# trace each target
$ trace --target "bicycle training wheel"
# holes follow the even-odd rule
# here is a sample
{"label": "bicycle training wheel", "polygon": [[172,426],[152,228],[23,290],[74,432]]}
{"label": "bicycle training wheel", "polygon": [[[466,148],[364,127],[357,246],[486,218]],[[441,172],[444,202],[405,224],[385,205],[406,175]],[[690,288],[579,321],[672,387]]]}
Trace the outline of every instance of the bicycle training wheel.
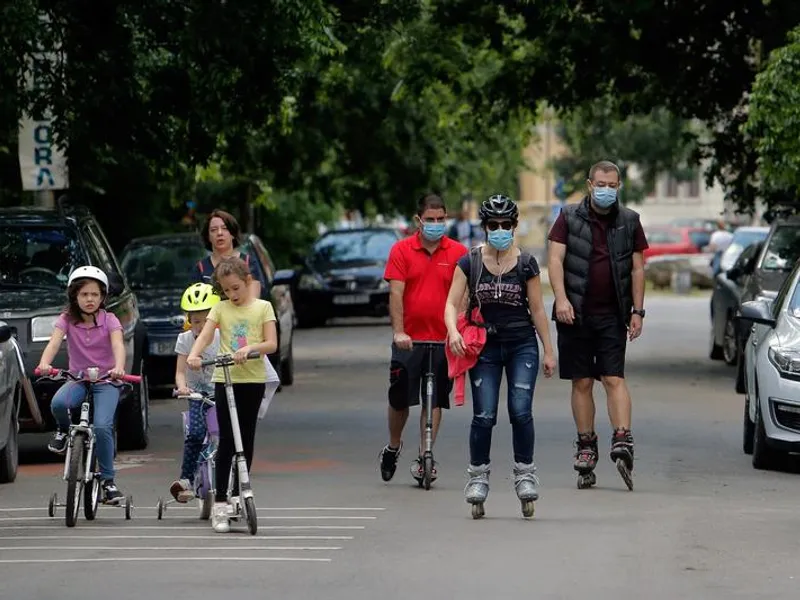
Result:
{"label": "bicycle training wheel", "polygon": [[66,507],[66,523],[67,527],[74,527],[77,521],[83,488],[84,453],[85,451],[85,434],[80,433],[76,433],[73,438],[70,453],[68,472]]}

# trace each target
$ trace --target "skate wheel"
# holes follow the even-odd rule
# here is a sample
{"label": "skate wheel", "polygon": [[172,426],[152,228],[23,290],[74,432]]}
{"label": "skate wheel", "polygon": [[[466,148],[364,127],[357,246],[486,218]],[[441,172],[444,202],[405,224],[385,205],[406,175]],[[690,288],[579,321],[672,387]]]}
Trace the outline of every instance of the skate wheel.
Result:
{"label": "skate wheel", "polygon": [[166,510],[165,501],[161,498],[159,498],[157,504],[157,518],[158,520],[162,520],[164,511]]}
{"label": "skate wheel", "polygon": [[483,503],[477,503],[472,505],[471,511],[473,519],[479,519],[485,515]]}
{"label": "skate wheel", "polygon": [[616,462],[617,469],[626,485],[630,491],[634,490],[633,489],[633,481],[631,472],[628,468],[624,460],[618,458]]}
{"label": "skate wheel", "polygon": [[522,501],[521,507],[522,509],[522,513],[525,518],[533,518],[535,511],[535,504],[533,500]]}
{"label": "skate wheel", "polygon": [[56,507],[58,504],[58,499],[57,494],[53,493],[49,499],[48,508],[48,516],[52,518],[55,517],[56,511]]}

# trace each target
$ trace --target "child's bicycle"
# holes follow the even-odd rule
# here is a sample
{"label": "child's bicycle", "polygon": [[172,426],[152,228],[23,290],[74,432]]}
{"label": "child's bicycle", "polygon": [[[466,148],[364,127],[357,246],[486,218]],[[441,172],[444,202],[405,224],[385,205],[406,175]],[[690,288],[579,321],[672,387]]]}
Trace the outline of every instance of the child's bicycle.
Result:
{"label": "child's bicycle", "polygon": [[[95,520],[100,502],[101,490],[100,475],[97,471],[97,460],[95,450],[95,435],[93,422],[93,384],[102,383],[120,387],[141,382],[141,377],[127,374],[121,378],[122,383],[111,379],[109,375],[100,376],[98,367],[90,367],[79,376],[63,370],[53,369],[48,373],[42,373],[38,368],[34,370],[34,376],[55,381],[71,380],[83,384],[86,390],[85,398],[81,404],[79,421],[70,425],[66,452],[63,478],[67,483],[67,492],[66,503],[59,503],[57,494],[53,492],[48,505],[48,516],[55,517],[57,507],[66,507],[66,525],[73,528],[76,524],[82,496],[84,505],[84,515],[87,520]],[[131,520],[133,511],[133,498],[129,495],[121,505],[124,509],[126,520]]]}
{"label": "child's bicycle", "polygon": [[[216,469],[215,462],[219,431],[216,415],[215,402],[206,395],[194,392],[187,396],[177,395],[176,391],[172,395],[190,402],[200,402],[210,407],[205,411],[206,435],[195,470],[193,489],[195,496],[199,500],[200,519],[205,520],[209,519],[214,502]],[[159,498],[157,505],[157,518],[161,520],[169,505],[178,501]],[[182,414],[185,435],[188,435],[189,427],[189,412],[185,410]]]}
{"label": "child's bicycle", "polygon": [[[235,364],[232,355],[226,354],[202,362],[201,367],[214,366],[223,369],[225,384],[226,400],[230,416],[234,446],[234,452],[229,475],[226,495],[229,506],[229,518],[236,521],[245,520],[250,535],[255,535],[257,531],[258,521],[253,493],[244,452],[234,394],[229,368]],[[256,350],[247,355],[248,360],[261,359],[261,355]],[[238,475],[238,495],[233,495],[233,488]]]}

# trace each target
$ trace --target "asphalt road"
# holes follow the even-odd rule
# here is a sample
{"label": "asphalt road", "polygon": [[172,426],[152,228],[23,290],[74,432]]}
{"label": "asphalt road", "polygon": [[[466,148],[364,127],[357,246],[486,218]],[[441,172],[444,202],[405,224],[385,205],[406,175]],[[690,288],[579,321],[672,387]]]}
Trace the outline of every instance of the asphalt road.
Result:
{"label": "asphalt road", "polygon": [[536,457],[543,489],[534,520],[523,521],[512,489],[510,428],[503,408],[494,439],[492,485],[484,520],[473,521],[463,495],[471,404],[447,412],[436,453],[440,475],[431,492],[417,489],[408,472],[417,433],[409,428],[405,453],[393,482],[384,485],[377,469],[377,454],[386,440],[385,417],[389,329],[385,322],[352,323],[296,333],[297,383],[279,394],[260,428],[253,474],[260,521],[258,536],[251,537],[240,528],[228,535],[214,534],[191,507],[170,508],[160,522],[153,507],[177,473],[181,440],[179,402],[159,401],[153,408],[152,444],[146,452],[119,455],[118,483],[135,498],[135,518],[126,522],[120,509],[103,508],[95,523],[80,520],[74,529],[65,528],[62,508],[55,520],[47,517],[47,499],[54,490],[64,495],[60,464],[43,452],[28,451],[17,483],[0,488],[0,598],[31,599],[248,598],[388,600],[430,596],[465,599],[506,598],[568,599],[797,598],[800,593],[800,556],[797,543],[800,479],[796,472],[756,472],[741,450],[742,397],[734,394],[732,369],[707,359],[708,299],[651,297],[643,337],[630,347],[628,377],[634,398],[635,490],[629,493],[606,455],[610,432],[599,387],[598,427],[602,452],[596,489],[578,491],[572,466],[574,432],[565,381],[539,379],[535,395]]}

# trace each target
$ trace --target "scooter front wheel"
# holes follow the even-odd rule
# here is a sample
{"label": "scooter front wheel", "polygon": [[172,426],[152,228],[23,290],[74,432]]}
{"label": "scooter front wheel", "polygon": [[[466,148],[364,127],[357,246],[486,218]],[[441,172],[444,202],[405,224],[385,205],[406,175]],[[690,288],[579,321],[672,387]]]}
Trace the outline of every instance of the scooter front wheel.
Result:
{"label": "scooter front wheel", "polygon": [[251,535],[256,535],[258,526],[258,519],[254,500],[252,497],[244,498],[244,505],[248,530]]}

